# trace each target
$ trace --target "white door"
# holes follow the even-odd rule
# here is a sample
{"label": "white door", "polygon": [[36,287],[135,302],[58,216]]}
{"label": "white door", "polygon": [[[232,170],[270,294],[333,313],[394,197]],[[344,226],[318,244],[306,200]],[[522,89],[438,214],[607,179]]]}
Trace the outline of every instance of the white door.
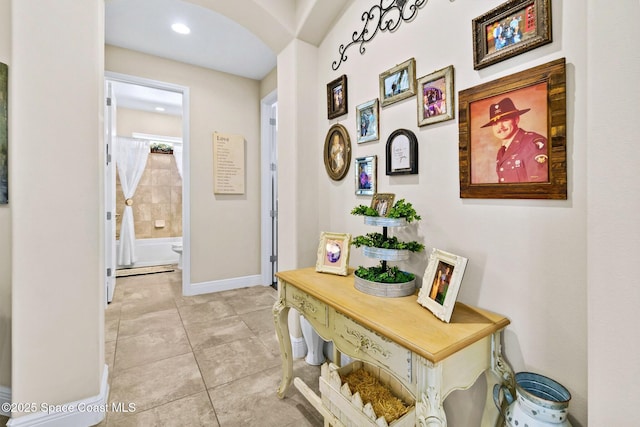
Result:
{"label": "white door", "polygon": [[116,152],[114,146],[116,139],[116,103],[111,81],[105,81],[105,133],[104,137],[105,151],[105,179],[104,181],[105,189],[105,291],[106,303],[110,303],[113,298],[116,282],[116,215],[115,186],[116,175],[115,160],[114,156]]}

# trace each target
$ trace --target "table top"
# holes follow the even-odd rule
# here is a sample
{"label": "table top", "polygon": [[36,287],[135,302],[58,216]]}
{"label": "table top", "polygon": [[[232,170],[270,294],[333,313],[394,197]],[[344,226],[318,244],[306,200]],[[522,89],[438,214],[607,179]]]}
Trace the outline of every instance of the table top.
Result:
{"label": "table top", "polygon": [[390,298],[370,295],[356,289],[352,270],[347,276],[316,272],[314,267],[280,272],[275,276],[314,297],[362,325],[435,363],[440,361],[474,343],[506,327],[511,322],[507,318],[498,314],[457,302],[453,311],[450,323],[443,322],[434,316],[429,310],[418,303],[416,294],[410,296]]}

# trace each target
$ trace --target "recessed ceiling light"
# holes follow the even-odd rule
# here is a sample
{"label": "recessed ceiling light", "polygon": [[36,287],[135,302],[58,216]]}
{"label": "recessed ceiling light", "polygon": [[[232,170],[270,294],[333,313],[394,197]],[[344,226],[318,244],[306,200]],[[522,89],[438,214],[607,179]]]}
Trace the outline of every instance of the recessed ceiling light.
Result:
{"label": "recessed ceiling light", "polygon": [[171,26],[172,30],[180,34],[189,34],[191,30],[190,29],[189,27],[184,24],[180,23],[176,23]]}
{"label": "recessed ceiling light", "polygon": [[155,107],[155,110],[160,112],[165,111],[165,108],[161,107]]}

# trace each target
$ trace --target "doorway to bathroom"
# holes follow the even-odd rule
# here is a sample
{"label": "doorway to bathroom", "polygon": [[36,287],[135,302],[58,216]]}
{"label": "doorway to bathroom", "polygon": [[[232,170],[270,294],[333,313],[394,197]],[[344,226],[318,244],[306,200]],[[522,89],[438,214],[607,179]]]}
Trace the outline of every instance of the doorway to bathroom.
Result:
{"label": "doorway to bathroom", "polygon": [[188,144],[189,140],[188,115],[188,88],[138,77],[105,72],[105,92],[107,96],[105,114],[105,148],[107,155],[105,170],[105,228],[106,302],[112,301],[116,283],[116,271],[122,272],[124,268],[151,268],[155,266],[180,263],[182,270],[183,285],[189,283],[189,176]]}

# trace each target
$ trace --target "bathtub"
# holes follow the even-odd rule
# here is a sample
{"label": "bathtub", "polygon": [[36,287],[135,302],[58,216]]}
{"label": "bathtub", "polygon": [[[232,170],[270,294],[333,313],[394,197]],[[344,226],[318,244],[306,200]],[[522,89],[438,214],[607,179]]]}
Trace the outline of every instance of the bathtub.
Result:
{"label": "bathtub", "polygon": [[[159,238],[137,239],[135,249],[136,261],[133,265],[122,266],[117,264],[117,268],[141,267],[170,264],[178,264],[179,255],[172,250],[172,244],[182,241],[182,237],[173,237],[171,238]],[[116,242],[116,254],[118,253],[120,242],[118,239]]]}

